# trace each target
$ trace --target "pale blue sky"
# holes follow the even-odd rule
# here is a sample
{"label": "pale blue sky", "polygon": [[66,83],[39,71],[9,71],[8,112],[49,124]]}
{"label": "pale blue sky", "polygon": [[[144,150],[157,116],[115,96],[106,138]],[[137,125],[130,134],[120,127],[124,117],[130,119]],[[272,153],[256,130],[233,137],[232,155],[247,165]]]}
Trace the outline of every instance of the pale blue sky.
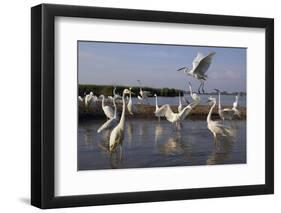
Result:
{"label": "pale blue sky", "polygon": [[240,48],[207,47],[199,46],[156,45],[126,43],[92,42],[78,41],[78,68],[79,84],[92,84],[123,85],[138,86],[137,80],[141,80],[144,87],[145,86],[160,88],[165,87],[181,89],[187,89],[188,80],[193,83],[195,89],[199,86],[199,82],[191,77],[186,75],[182,72],[175,71],[184,66],[191,68],[193,59],[195,58],[198,52],[200,52],[206,55],[210,52],[217,52],[207,73],[208,79],[205,85],[205,91],[212,91],[216,88],[230,92],[242,91],[246,91],[246,48]]}

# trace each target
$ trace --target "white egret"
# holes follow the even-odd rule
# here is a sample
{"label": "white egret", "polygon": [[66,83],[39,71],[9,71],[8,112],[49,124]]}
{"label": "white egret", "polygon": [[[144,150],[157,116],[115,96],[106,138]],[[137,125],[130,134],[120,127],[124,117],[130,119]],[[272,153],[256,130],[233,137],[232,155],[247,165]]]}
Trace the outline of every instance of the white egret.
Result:
{"label": "white egret", "polygon": [[139,91],[140,96],[138,96],[138,99],[142,101],[145,100],[146,100],[147,103],[149,103],[147,97],[148,99],[148,95],[149,96],[152,94],[148,91],[146,91],[142,90],[142,88],[141,81],[139,80],[137,80],[140,86],[140,93]]}
{"label": "white egret", "polygon": [[83,102],[83,98],[80,96],[78,96],[78,100],[79,102]]}
{"label": "white egret", "polygon": [[80,107],[83,107],[84,105],[84,99],[80,96],[78,96],[78,102]]}
{"label": "white egret", "polygon": [[178,112],[180,112],[183,108],[182,101],[181,100],[180,91],[179,93],[179,99]]}
{"label": "white egret", "polygon": [[93,92],[91,92],[87,95],[86,95],[84,100],[85,102],[85,107],[87,108],[93,100]]}
{"label": "white egret", "polygon": [[111,106],[106,106],[104,102],[105,100],[105,96],[103,95],[99,96],[102,98],[102,108],[104,112],[104,113],[108,119],[110,119],[114,117],[114,112]]}
{"label": "white egret", "polygon": [[181,121],[185,119],[186,117],[197,104],[194,102],[185,107],[178,113],[174,113],[171,108],[169,104],[166,104],[162,106],[164,109],[166,119],[173,124],[175,123],[177,128],[179,127]]}
{"label": "white egret", "polygon": [[196,102],[199,102],[199,104],[201,99],[200,96],[192,91],[192,87],[190,81],[189,83],[189,89],[191,98]]}
{"label": "white egret", "polygon": [[164,117],[165,115],[165,107],[167,106],[162,105],[164,106],[159,107],[158,105],[158,101],[157,94],[154,94],[155,98],[155,109],[154,113],[157,118],[158,116],[158,120],[160,121],[160,117]]}
{"label": "white egret", "polygon": [[226,136],[232,136],[233,134],[233,133],[230,127],[227,126],[220,123],[218,122],[220,121],[214,121],[211,119],[211,115],[216,104],[216,98],[212,97],[209,97],[208,102],[211,103],[212,103],[212,105],[208,114],[207,119],[207,126],[208,128],[212,133],[214,137],[214,141],[216,144],[217,140],[217,135]]}
{"label": "white egret", "polygon": [[240,112],[239,111],[237,108],[238,104],[238,96],[236,96],[235,101],[233,104],[233,108],[226,108],[222,109],[221,102],[221,95],[220,90],[216,89],[215,89],[218,93],[218,112],[220,117],[223,121],[226,120],[232,120],[235,115],[240,116]]}
{"label": "white egret", "polygon": [[205,93],[204,88],[205,81],[207,80],[207,75],[205,74],[209,68],[211,64],[213,56],[215,55],[215,52],[212,52],[205,56],[201,53],[198,53],[192,63],[192,68],[190,69],[186,67],[183,67],[177,70],[178,71],[182,71],[188,75],[193,76],[191,77],[195,78],[200,81],[200,85],[198,89],[198,93],[200,94],[200,90],[202,87],[202,92]]}
{"label": "white egret", "polygon": [[236,111],[236,115],[240,117],[240,111],[238,109],[238,103],[240,94],[239,93],[235,96],[235,100],[233,104],[233,108],[232,109]]}
{"label": "white egret", "polygon": [[117,99],[121,99],[123,97],[121,96],[120,95],[116,93],[116,89],[118,88],[114,87],[113,92],[113,98]]}
{"label": "white egret", "polygon": [[104,130],[112,128],[117,125],[118,118],[117,115],[117,107],[115,101],[115,100],[113,97],[112,99],[114,107],[114,116],[105,122],[97,131],[98,133]]}
{"label": "white egret", "polygon": [[133,106],[132,99],[131,95],[135,93],[132,93],[131,90],[133,88],[129,88],[130,92],[129,96],[129,100],[127,106],[127,107],[129,114],[133,115],[134,107]]}
{"label": "white egret", "polygon": [[91,106],[92,105],[96,103],[97,99],[97,97],[92,93],[94,92],[90,92],[89,94],[84,93],[84,97],[83,98],[80,96],[78,96],[79,105],[82,107],[83,107],[87,110],[89,110],[89,109]]}
{"label": "white egret", "polygon": [[[109,144],[109,150],[110,152],[114,151],[117,146],[122,144],[124,136],[125,122],[125,108],[126,110],[125,96],[126,94],[130,94],[131,92],[130,90],[126,89],[123,90],[122,101],[122,112],[120,120],[118,124],[112,131],[110,135]],[[120,149],[122,149],[121,146],[120,147]]]}
{"label": "white egret", "polygon": [[141,101],[145,100],[139,95],[136,97]]}

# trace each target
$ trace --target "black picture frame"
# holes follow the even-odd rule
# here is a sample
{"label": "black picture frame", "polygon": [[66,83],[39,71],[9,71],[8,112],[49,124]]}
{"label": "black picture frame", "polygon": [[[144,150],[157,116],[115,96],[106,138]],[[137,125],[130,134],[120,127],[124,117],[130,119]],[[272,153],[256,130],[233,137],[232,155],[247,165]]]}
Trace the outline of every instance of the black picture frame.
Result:
{"label": "black picture frame", "polygon": [[[119,9],[96,7],[74,6],[46,4],[42,4],[31,8],[31,124],[31,204],[43,209],[52,208],[114,204],[147,202],[189,199],[208,198],[269,194],[274,193],[274,20],[269,18],[231,16],[185,13],[141,10]],[[54,52],[55,48],[54,43],[54,21],[57,16],[72,17],[109,19],[154,22],[191,24],[261,28],[265,29],[266,38],[265,59],[266,110],[265,147],[265,184],[257,185],[235,186],[216,187],[212,188],[184,189],[156,191],[121,193],[66,196],[55,197],[54,192],[55,187],[54,152],[55,111],[54,64],[55,56]]]}

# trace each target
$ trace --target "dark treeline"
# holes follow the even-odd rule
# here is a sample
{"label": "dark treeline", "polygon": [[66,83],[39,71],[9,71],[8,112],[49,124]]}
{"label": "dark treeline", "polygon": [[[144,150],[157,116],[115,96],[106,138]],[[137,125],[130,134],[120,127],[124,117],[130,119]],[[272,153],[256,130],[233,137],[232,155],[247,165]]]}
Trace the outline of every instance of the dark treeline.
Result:
{"label": "dark treeline", "polygon": [[[96,85],[80,84],[78,90],[79,96],[83,96],[85,93],[87,94],[93,91],[95,95],[100,96],[98,95],[104,94],[102,95],[108,96],[113,95],[113,92],[114,86],[110,85]],[[160,88],[142,87],[143,90],[148,91],[150,92],[152,97],[155,93],[159,96],[170,97],[174,97],[179,95],[183,96],[183,94],[189,94],[189,91],[185,91],[172,88]],[[116,89],[116,93],[120,95],[122,94],[122,92],[125,88],[129,88],[131,86],[118,86],[117,84]],[[139,87],[132,87],[132,92],[136,94],[132,96],[136,96],[139,95]],[[222,91],[221,94],[224,95],[235,95],[238,93],[236,92],[232,92]],[[211,92],[206,92],[205,95],[217,95],[217,92],[213,91]],[[246,92],[240,92],[240,96],[246,96]]]}
{"label": "dark treeline", "polygon": [[[114,86],[110,85],[90,85],[82,84],[81,86],[80,84],[78,90],[79,96],[83,96],[86,92],[87,94],[90,93],[91,91],[95,92],[93,93],[98,96],[102,94],[106,96],[114,95],[113,94],[113,92]],[[159,96],[171,97],[178,96],[179,94],[183,95],[184,91],[175,89],[173,88],[156,88],[146,87],[142,87],[142,90],[149,91],[151,94],[152,97],[155,93],[156,94]],[[116,85],[116,93],[121,95],[123,91],[125,88],[129,88],[131,86],[120,86]],[[136,94],[132,96],[135,96],[139,95],[139,87],[132,87],[132,92]]]}

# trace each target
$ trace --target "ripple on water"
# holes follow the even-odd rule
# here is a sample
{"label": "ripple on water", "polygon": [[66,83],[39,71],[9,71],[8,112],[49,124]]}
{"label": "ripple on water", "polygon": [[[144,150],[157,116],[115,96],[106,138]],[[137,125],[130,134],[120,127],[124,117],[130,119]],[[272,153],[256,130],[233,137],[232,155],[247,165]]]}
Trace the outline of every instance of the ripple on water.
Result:
{"label": "ripple on water", "polygon": [[97,130],[105,120],[96,120],[79,123],[78,134],[78,170],[108,169],[113,168],[141,168],[156,167],[179,166],[206,165],[246,163],[246,121],[235,121],[229,122],[235,132],[235,136],[230,138],[224,137],[219,138],[219,144],[215,146],[212,135],[207,128],[206,121],[197,121],[185,120],[181,129],[177,131],[170,123],[163,119],[160,123],[156,120],[132,119],[127,121],[122,149],[122,153],[119,147],[112,155],[108,151],[108,144],[110,131],[106,131],[98,134]]}

